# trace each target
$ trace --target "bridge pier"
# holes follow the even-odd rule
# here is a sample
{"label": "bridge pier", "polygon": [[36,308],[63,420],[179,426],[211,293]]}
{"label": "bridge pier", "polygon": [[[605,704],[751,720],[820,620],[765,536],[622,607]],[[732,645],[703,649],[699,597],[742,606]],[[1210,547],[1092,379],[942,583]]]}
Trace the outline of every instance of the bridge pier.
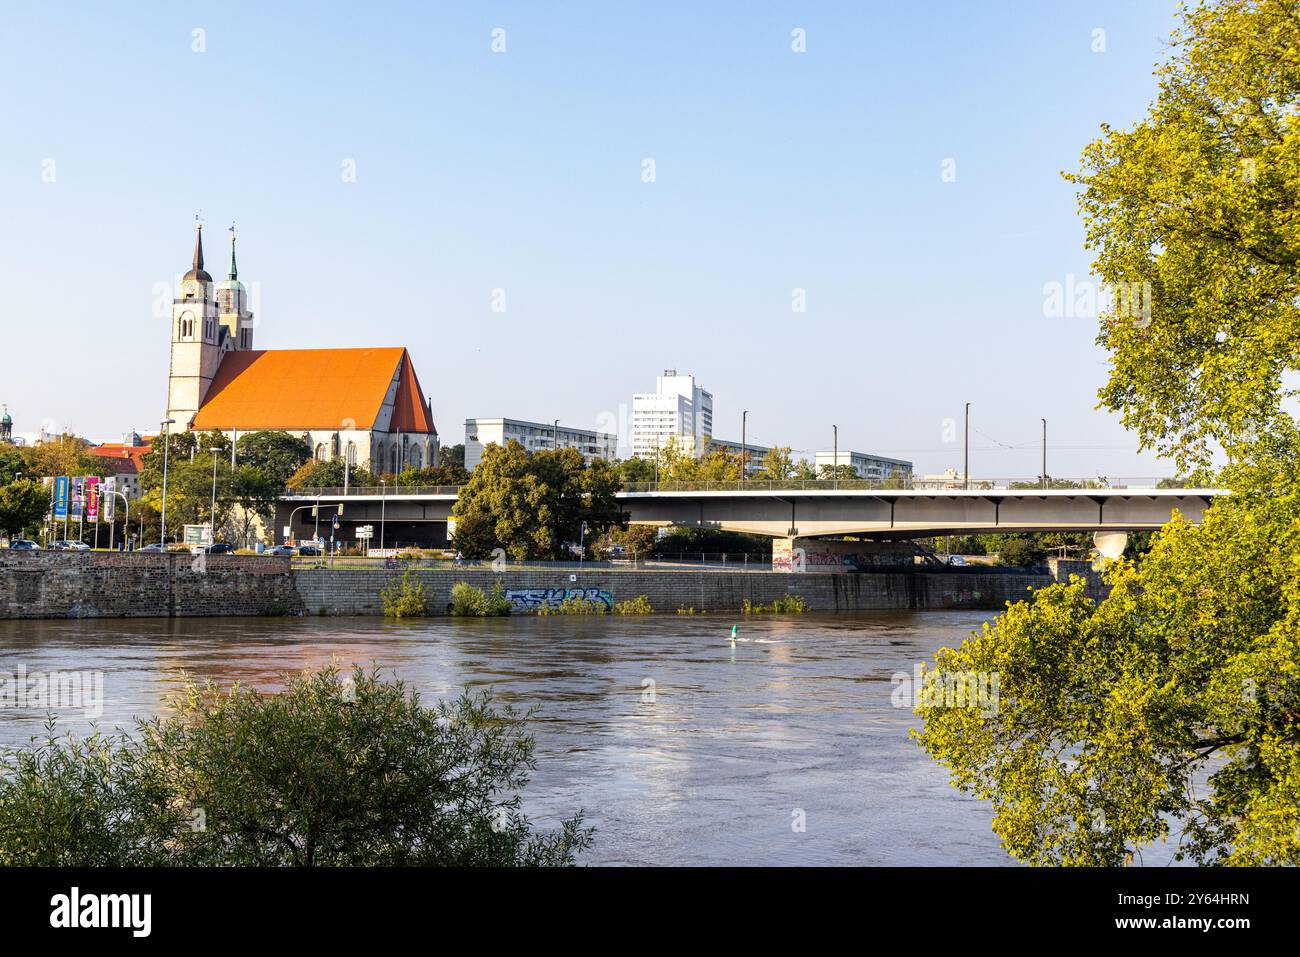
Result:
{"label": "bridge pier", "polygon": [[914,564],[915,548],[909,541],[855,541],[792,536],[774,537],[773,546],[772,570],[780,572],[833,574],[856,571],[869,566],[910,566]]}

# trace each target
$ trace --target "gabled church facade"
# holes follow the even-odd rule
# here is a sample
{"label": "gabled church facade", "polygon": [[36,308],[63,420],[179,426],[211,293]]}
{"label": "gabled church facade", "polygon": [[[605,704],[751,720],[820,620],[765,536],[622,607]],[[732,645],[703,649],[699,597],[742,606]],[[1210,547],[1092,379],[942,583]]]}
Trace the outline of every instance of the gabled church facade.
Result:
{"label": "gabled church facade", "polygon": [[307,438],[319,460],[345,458],[348,463],[379,473],[437,465],[438,437],[432,414],[406,348],[370,348],[253,350],[253,313],[248,309],[247,291],[238,278],[233,233],[228,279],[216,284],[204,268],[201,224],[197,232],[192,268],[182,279],[180,297],[173,301],[168,413],[178,429],[222,432],[234,437],[257,431],[281,430]]}

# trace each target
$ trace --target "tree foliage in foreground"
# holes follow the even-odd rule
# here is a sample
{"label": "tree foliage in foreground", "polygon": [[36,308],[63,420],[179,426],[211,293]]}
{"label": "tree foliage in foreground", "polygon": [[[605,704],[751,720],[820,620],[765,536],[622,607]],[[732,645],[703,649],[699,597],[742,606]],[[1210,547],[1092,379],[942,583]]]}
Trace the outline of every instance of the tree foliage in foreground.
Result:
{"label": "tree foliage in foreground", "polygon": [[1300,733],[1300,525],[1294,520],[1300,505],[1295,492],[1266,503],[1243,499],[1215,507],[1200,527],[1176,519],[1159,536],[1139,568],[1122,561],[1110,573],[1111,595],[1099,603],[1087,598],[1082,581],[1050,587],[1016,605],[957,650],[943,649],[936,658],[935,688],[994,673],[999,677],[997,713],[940,697],[920,697],[920,744],[952,771],[954,785],[994,803],[993,827],[1013,856],[1035,864],[1119,865],[1144,845],[1171,837],[1179,843],[1178,855],[1205,864],[1300,864]]}
{"label": "tree foliage in foreground", "polygon": [[[1164,528],[1138,566],[1121,560],[1108,573],[1114,591],[1100,604],[1086,599],[1082,583],[1054,586],[1015,606],[957,650],[942,650],[916,710],[925,718],[918,742],[951,772],[955,785],[994,804],[994,829],[1014,856],[1036,864],[1120,864],[1158,839],[1176,842],[1178,856],[1207,864],[1300,864],[1300,435],[1288,410],[1300,353],[1300,234],[1295,227],[1295,200],[1300,187],[1300,10],[1282,0],[1224,0],[1188,9],[1149,116],[1129,132],[1110,130],[1085,153],[1081,203],[1099,276],[1114,288],[1150,283],[1149,309],[1126,315],[1121,307],[1104,316],[1100,340],[1110,351],[1113,371],[1101,397],[1149,445],[1204,473],[1216,444],[1226,453],[1230,500],[1217,500],[1201,527],[1176,520]],[[997,675],[997,708],[971,707],[939,691],[969,686]]]}
{"label": "tree foliage in foreground", "polygon": [[138,723],[134,736],[96,733],[85,739],[50,737],[27,748],[5,750],[0,768],[0,864],[48,866],[186,865],[190,866],[565,865],[592,842],[580,813],[552,833],[536,833],[520,810],[520,792],[533,766],[534,742],[524,731],[524,718],[508,708],[494,708],[485,693],[427,707],[399,681],[385,681],[359,668],[347,676],[332,667],[290,678],[284,691],[266,695],[251,689],[192,685],[171,701],[172,716]]}

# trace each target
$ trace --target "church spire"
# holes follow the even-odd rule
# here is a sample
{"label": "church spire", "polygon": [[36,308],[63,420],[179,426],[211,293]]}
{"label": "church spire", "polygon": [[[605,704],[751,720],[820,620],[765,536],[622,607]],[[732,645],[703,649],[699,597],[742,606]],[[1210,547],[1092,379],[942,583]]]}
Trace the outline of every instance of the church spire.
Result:
{"label": "church spire", "polygon": [[196,239],[196,243],[193,262],[193,269],[197,272],[202,271],[204,266],[202,243],[202,225],[197,223]]}
{"label": "church spire", "polygon": [[200,221],[196,229],[196,238],[192,269],[185,275],[184,280],[197,280],[203,283],[212,283],[212,278],[204,269],[204,260],[202,244],[202,225]]}
{"label": "church spire", "polygon": [[238,280],[235,248],[236,236],[233,222],[229,230],[231,234],[231,253],[230,268],[228,276],[228,280]]}

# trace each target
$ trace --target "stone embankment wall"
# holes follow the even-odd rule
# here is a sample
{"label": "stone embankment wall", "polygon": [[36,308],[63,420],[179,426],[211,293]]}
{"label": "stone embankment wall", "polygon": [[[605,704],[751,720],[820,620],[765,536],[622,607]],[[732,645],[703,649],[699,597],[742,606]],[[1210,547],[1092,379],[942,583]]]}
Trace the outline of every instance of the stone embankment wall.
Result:
{"label": "stone embankment wall", "polygon": [[[291,568],[288,558],[257,556],[193,556],[182,554],[0,551],[0,618],[253,616],[293,614],[382,615],[381,589],[402,574],[402,567]],[[469,568],[465,569],[415,569],[412,574],[425,585],[432,614],[446,610],[452,586],[463,580],[489,592],[498,582],[520,612],[576,596],[607,605],[645,595],[656,612],[673,613],[682,608],[703,612],[740,610],[746,601],[766,605],[786,596],[800,596],[813,611],[892,609],[995,609],[1055,580],[1046,572],[966,568],[905,571],[883,570],[858,574],[793,574],[786,572],[728,572],[708,570],[621,570],[608,568],[546,570]]]}
{"label": "stone embankment wall", "polygon": [[[669,571],[618,571],[614,570],[552,571],[466,569],[414,571],[412,576],[424,584],[432,613],[445,611],[453,585],[462,580],[490,592],[498,581],[518,610],[524,611],[543,603],[557,604],[567,597],[579,597],[609,605],[645,594],[656,612],[739,610],[746,602],[769,605],[776,599],[797,594],[815,611],[889,609],[1000,608],[1005,601],[1025,598],[1030,590],[1053,582],[1046,573],[952,571],[805,575],[775,572]],[[299,569],[294,575],[307,614],[382,614],[381,590],[388,577],[401,578],[400,569]]]}
{"label": "stone embankment wall", "polygon": [[287,558],[252,556],[199,556],[153,553],[14,551],[0,549],[0,618],[137,617],[172,617],[295,614],[304,611]]}

